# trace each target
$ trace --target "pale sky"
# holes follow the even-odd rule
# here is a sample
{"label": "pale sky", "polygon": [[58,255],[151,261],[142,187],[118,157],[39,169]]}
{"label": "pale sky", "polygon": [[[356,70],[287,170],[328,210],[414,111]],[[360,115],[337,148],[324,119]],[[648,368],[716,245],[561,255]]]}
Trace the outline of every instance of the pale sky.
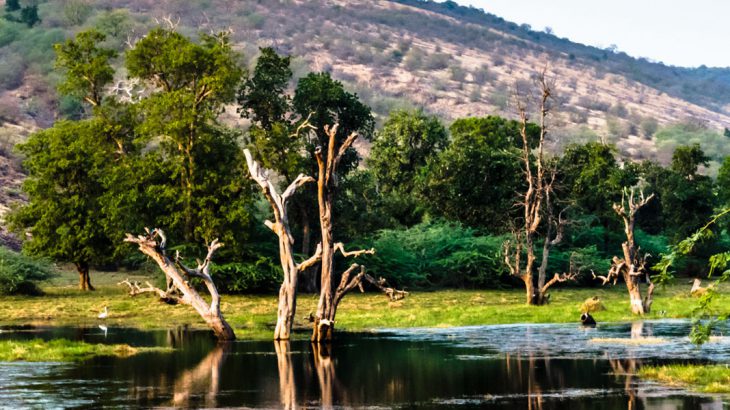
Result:
{"label": "pale sky", "polygon": [[527,23],[535,30],[542,30],[548,25],[558,37],[566,37],[572,41],[605,48],[615,43],[619,50],[635,57],[644,57],[671,65],[694,67],[704,65],[711,67],[730,67],[730,1],[718,0],[604,0],[600,1],[590,0],[454,0],[458,3],[483,9],[487,12],[519,24]]}

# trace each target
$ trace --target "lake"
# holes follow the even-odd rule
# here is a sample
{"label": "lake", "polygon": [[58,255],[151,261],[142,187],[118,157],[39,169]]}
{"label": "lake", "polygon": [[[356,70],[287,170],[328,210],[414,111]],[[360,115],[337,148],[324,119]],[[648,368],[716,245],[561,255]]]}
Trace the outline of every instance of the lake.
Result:
{"label": "lake", "polygon": [[[0,339],[64,338],[95,343],[127,343],[134,346],[171,346],[175,351],[143,353],[129,358],[100,357],[81,363],[0,363],[0,407],[22,408],[237,407],[277,408],[364,407],[374,408],[601,409],[721,409],[730,403],[728,396],[700,395],[639,380],[631,373],[644,364],[695,361],[730,362],[730,340],[720,337],[698,349],[686,340],[690,324],[685,321],[660,321],[602,325],[587,329],[574,324],[484,326],[457,328],[384,330],[371,333],[338,333],[332,346],[314,346],[304,339],[281,344],[270,341],[241,341],[219,346],[209,332],[180,329],[165,331],[144,331],[122,328],[45,328],[31,327],[1,328]],[[610,338],[658,337],[652,345],[629,345]]]}

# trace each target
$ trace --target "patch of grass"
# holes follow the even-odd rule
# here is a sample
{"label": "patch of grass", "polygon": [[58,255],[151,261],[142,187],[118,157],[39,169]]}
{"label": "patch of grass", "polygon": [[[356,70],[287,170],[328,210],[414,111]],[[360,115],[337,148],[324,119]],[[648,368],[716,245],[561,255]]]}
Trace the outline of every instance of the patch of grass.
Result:
{"label": "patch of grass", "polygon": [[688,387],[694,390],[707,393],[730,393],[730,366],[724,365],[675,364],[677,365],[655,366],[646,366],[641,368],[638,374],[643,378],[657,381],[664,384],[676,386]]}
{"label": "patch of grass", "polygon": [[0,341],[0,361],[56,362],[74,362],[81,361],[98,356],[110,356],[127,357],[143,351],[156,350],[160,348],[142,348],[132,347],[126,344],[107,345],[103,344],[92,344],[64,339],[58,339],[50,341],[46,341],[39,339],[31,340],[6,340]]}
{"label": "patch of grass", "polygon": [[[625,286],[618,285],[614,287],[584,288],[557,288],[552,291],[551,303],[545,307],[525,306],[524,290],[445,290],[429,292],[412,292],[406,299],[393,303],[381,294],[374,292],[348,294],[342,301],[337,312],[337,330],[361,331],[379,328],[434,327],[521,323],[579,323],[580,307],[587,298],[598,296],[608,310],[593,314],[598,323],[634,320]],[[102,323],[96,316],[107,305],[110,316],[102,322],[108,326],[119,326],[149,329],[188,325],[194,328],[205,328],[204,322],[191,307],[183,305],[170,305],[160,302],[152,295],[128,296],[126,288],[109,284],[120,279],[120,274],[96,273],[97,291],[83,293],[75,285],[47,287],[43,296],[0,296],[0,325],[80,325],[93,326]],[[247,339],[268,339],[272,337],[276,319],[277,297],[272,295],[223,295],[221,307],[225,317],[235,330],[237,337]],[[678,285],[657,288],[651,312],[644,319],[679,318],[690,318],[697,301],[689,295],[689,286]],[[318,295],[299,294],[295,330],[302,330],[294,336],[308,337],[310,325],[307,319],[316,309]],[[730,314],[730,284],[723,284],[720,288],[716,305],[718,315]]]}

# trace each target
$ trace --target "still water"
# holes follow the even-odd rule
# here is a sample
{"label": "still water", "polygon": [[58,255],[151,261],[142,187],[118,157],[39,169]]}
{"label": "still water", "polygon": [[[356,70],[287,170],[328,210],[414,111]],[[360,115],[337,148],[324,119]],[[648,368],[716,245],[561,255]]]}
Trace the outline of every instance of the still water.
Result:
{"label": "still water", "polygon": [[[730,341],[720,337],[701,348],[693,347],[686,338],[690,326],[683,320],[602,325],[590,330],[574,325],[521,325],[434,329],[387,330],[374,333],[339,333],[333,346],[317,347],[303,340],[286,343],[241,341],[219,346],[207,331],[146,331],[118,328],[1,328],[0,339],[63,338],[99,343],[126,343],[136,346],[173,346],[173,352],[144,353],[128,358],[98,358],[77,364],[41,363],[0,363],[0,408],[88,408],[181,407],[334,408],[357,407],[382,408],[593,409],[729,409],[730,397],[701,395],[677,389],[670,389],[638,380],[632,373],[643,364],[694,361],[730,362]],[[594,340],[598,338],[629,338],[633,337],[660,337],[659,344],[631,346]]]}

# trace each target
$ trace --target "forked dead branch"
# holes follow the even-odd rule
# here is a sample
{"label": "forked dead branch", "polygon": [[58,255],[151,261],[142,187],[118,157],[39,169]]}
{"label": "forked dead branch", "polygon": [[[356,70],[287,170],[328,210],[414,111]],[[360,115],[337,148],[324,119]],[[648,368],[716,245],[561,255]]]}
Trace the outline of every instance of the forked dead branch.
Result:
{"label": "forked dead branch", "polygon": [[[220,309],[220,295],[210,273],[210,269],[213,254],[224,245],[216,239],[208,245],[206,257],[203,261],[199,261],[196,268],[188,268],[182,262],[178,251],[172,261],[166,254],[166,237],[163,231],[159,229],[145,229],[147,234],[135,236],[128,234],[124,240],[126,242],[137,244],[141,252],[154,260],[159,266],[166,276],[167,289],[163,290],[155,287],[147,281],[147,287],[143,288],[139,284],[128,281],[121,282],[130,287],[130,295],[134,296],[143,293],[154,293],[163,300],[170,303],[178,303],[190,305],[195,309],[213,331],[219,340],[235,340],[235,335],[231,327],[225,320]],[[203,281],[211,297],[211,303],[206,302],[190,282],[191,278],[198,278]]]}

